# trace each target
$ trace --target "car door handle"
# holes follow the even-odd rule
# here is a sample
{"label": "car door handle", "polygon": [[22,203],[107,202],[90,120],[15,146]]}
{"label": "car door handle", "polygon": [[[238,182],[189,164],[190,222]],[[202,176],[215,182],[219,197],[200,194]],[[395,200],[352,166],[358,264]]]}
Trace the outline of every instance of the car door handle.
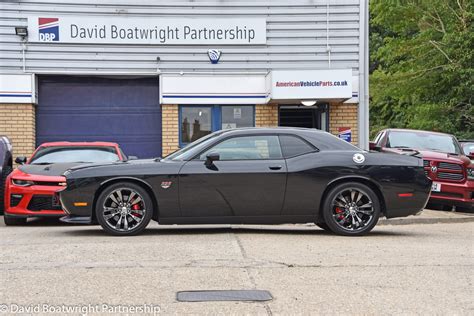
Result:
{"label": "car door handle", "polygon": [[269,166],[269,169],[274,170],[278,170],[282,169],[282,166],[280,165],[277,165],[273,166]]}

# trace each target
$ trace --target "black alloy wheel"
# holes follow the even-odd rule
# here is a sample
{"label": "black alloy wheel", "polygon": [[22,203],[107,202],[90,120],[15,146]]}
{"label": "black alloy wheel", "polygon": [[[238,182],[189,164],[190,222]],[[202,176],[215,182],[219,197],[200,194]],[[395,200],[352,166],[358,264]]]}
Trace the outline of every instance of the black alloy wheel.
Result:
{"label": "black alloy wheel", "polygon": [[122,182],[111,185],[104,190],[99,197],[96,204],[96,218],[104,230],[110,234],[120,236],[128,236],[135,235],[143,231],[149,223],[153,214],[153,203],[148,193],[140,186],[133,183]]}
{"label": "black alloy wheel", "polygon": [[335,186],[328,194],[324,202],[323,216],[326,224],[330,230],[337,234],[347,236],[357,236],[364,235],[370,232],[377,223],[381,212],[381,205],[378,197],[371,188],[363,184],[355,182],[349,182]]}

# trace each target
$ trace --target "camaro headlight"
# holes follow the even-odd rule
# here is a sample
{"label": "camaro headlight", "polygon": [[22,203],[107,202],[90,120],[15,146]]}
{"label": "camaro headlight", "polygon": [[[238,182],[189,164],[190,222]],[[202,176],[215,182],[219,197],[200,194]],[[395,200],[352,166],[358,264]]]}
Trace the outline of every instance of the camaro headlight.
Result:
{"label": "camaro headlight", "polygon": [[467,176],[469,180],[474,180],[474,168],[467,168]]}
{"label": "camaro headlight", "polygon": [[12,183],[13,185],[26,187],[29,186],[34,185],[34,183],[33,181],[25,180],[16,179],[12,179]]}

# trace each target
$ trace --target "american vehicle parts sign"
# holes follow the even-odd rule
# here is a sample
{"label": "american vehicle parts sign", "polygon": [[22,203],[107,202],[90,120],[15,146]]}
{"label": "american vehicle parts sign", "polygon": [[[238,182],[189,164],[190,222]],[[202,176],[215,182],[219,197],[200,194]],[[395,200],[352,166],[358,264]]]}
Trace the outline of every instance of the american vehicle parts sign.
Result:
{"label": "american vehicle parts sign", "polygon": [[172,18],[133,18],[111,17],[107,18],[101,17],[71,17],[37,16],[28,18],[28,29],[30,33],[28,38],[29,42],[74,43],[98,43],[170,45],[174,44],[187,45],[227,44],[238,45],[266,44],[266,20],[262,18]]}

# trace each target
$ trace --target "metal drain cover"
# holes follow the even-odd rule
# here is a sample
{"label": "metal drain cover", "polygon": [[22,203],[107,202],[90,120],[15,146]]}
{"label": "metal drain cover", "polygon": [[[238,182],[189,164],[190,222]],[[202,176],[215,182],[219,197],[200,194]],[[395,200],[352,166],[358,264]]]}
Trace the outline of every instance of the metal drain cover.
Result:
{"label": "metal drain cover", "polygon": [[181,291],[177,293],[177,300],[181,302],[192,302],[215,301],[266,301],[274,299],[273,298],[269,291],[264,290],[209,290],[205,291]]}

